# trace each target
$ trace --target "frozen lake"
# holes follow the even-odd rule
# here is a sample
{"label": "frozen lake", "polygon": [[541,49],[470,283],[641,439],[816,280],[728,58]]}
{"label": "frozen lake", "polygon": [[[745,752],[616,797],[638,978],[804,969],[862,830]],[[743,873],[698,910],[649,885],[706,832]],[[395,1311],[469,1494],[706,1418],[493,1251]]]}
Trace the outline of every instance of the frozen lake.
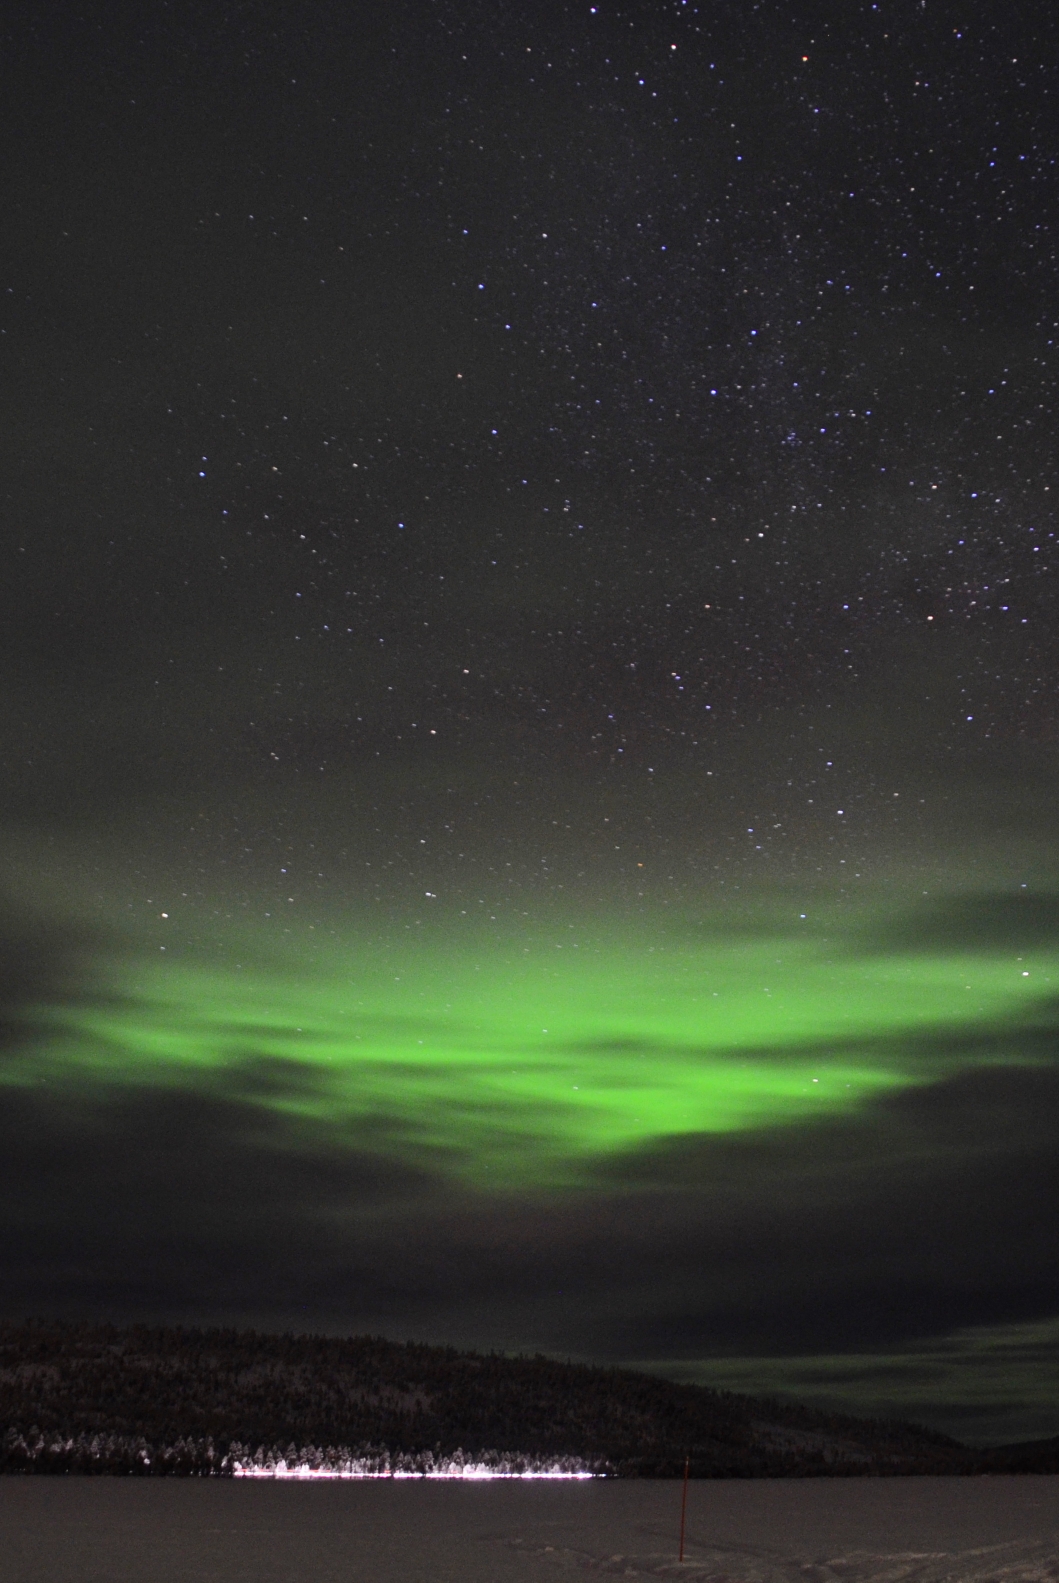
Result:
{"label": "frozen lake", "polygon": [[859,1583],[867,1579],[929,1583],[1059,1583],[1059,1476],[693,1482],[689,1487],[686,1560],[676,1562],[681,1488],[677,1482],[499,1483],[356,1482],[340,1484],[87,1478],[0,1478],[0,1583],[323,1583],[555,1583],[587,1572],[622,1577],[682,1577],[701,1583]]}

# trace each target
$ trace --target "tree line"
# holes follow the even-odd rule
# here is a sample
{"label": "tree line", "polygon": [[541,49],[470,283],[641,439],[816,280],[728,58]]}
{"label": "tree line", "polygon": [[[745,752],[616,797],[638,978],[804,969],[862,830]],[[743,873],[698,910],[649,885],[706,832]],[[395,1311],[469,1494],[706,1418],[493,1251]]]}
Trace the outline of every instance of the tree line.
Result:
{"label": "tree line", "polygon": [[215,1475],[255,1465],[261,1472],[293,1458],[318,1470],[362,1467],[365,1472],[436,1472],[455,1458],[495,1459],[498,1471],[559,1464],[625,1477],[679,1477],[689,1456],[692,1477],[756,1477],[983,1471],[982,1457],[943,1435],[903,1422],[858,1419],[793,1403],[741,1396],[622,1369],[560,1362],[549,1357],[484,1354],[368,1336],[342,1338],[247,1331],[38,1321],[0,1327],[0,1471],[83,1471]]}

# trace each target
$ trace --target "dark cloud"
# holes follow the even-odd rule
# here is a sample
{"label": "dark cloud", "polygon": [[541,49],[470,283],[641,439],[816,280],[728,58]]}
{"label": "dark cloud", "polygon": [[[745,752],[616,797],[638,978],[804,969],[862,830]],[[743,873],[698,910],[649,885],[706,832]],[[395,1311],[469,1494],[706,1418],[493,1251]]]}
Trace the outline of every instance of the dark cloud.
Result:
{"label": "dark cloud", "polygon": [[25,906],[11,904],[0,896],[0,1066],[15,1059],[31,1037],[34,1012],[41,1004],[54,1004],[66,998],[79,999],[83,994],[84,965],[100,949],[101,931],[78,922],[28,915]]}
{"label": "dark cloud", "polygon": [[[1057,1185],[1051,1142],[1059,1103],[1059,1073],[1007,1068],[967,1073],[875,1103],[862,1119],[676,1147],[679,1164],[667,1179],[688,1220],[677,1229],[663,1216],[655,1249],[643,1249],[662,1291],[667,1283],[683,1295],[696,1288],[701,1306],[691,1313],[682,1302],[658,1313],[623,1349],[637,1356],[687,1356],[717,1350],[775,1352],[886,1347],[965,1325],[1038,1318],[1055,1311],[1059,1296],[1053,1272],[1057,1237],[1049,1207]],[[683,1199],[675,1179],[696,1183],[692,1202]]]}
{"label": "dark cloud", "polygon": [[1059,941],[1059,896],[1050,892],[1022,890],[944,897],[866,932],[870,947],[907,951],[989,951],[1052,950]]}
{"label": "dark cloud", "polygon": [[444,1192],[437,1182],[254,1106],[189,1092],[44,1092],[39,1088],[6,1090],[2,1118],[5,1213],[3,1231],[4,1306],[7,1314],[46,1311],[128,1317],[224,1314],[285,1325],[297,1317],[355,1330],[393,1305],[416,1281],[402,1261],[385,1259],[378,1229],[364,1235],[363,1222],[373,1216],[411,1223]]}

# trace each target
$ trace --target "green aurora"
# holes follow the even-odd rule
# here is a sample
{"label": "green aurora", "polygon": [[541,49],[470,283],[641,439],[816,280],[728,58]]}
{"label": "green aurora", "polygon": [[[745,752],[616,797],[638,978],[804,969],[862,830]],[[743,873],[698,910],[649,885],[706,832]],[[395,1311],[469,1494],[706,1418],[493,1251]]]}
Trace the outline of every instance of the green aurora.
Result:
{"label": "green aurora", "polygon": [[285,970],[248,951],[239,967],[141,950],[101,961],[88,994],[31,1009],[21,1057],[7,1066],[7,1083],[209,1088],[333,1130],[350,1142],[494,1191],[583,1185],[620,1159],[682,1137],[797,1124],[853,1112],[903,1086],[935,1083],[975,1064],[1029,1064],[1047,1057],[1035,1051],[1034,1031],[1049,1026],[1059,957],[1055,951],[865,949],[856,939],[767,933],[724,941],[667,930],[598,934],[568,926],[549,935],[440,941],[438,937],[332,947],[328,957],[287,954]]}

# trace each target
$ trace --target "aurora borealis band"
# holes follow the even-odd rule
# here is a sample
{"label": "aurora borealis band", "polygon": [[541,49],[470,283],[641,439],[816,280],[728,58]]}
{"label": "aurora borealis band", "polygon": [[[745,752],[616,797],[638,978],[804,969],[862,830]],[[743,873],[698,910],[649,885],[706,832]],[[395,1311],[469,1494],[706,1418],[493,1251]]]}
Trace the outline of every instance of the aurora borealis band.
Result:
{"label": "aurora borealis band", "polygon": [[857,950],[852,940],[777,933],[738,943],[696,941],[693,929],[593,936],[568,922],[561,938],[526,934],[454,944],[455,928],[412,946],[336,947],[286,978],[274,969],[136,958],[113,965],[93,1004],[30,1011],[34,1034],[7,1081],[82,1080],[108,1085],[244,1087],[259,1082],[257,1103],[320,1122],[364,1146],[368,1126],[376,1149],[431,1160],[439,1171],[494,1191],[574,1182],[633,1150],[688,1136],[810,1124],[814,1118],[850,1114],[891,1089],[936,1082],[982,1064],[1033,1064],[1032,1032],[1047,1027],[1059,971],[1059,956],[1052,952],[924,954]]}
{"label": "aurora borealis band", "polygon": [[1059,1433],[1059,416],[1054,9],[1037,0],[1010,8],[672,0],[394,0],[385,6],[84,5],[48,31],[35,7],[12,0],[0,55],[0,151],[6,199],[0,292],[0,1313],[354,1333],[638,1366],[747,1391],[778,1391],[994,1443]]}

